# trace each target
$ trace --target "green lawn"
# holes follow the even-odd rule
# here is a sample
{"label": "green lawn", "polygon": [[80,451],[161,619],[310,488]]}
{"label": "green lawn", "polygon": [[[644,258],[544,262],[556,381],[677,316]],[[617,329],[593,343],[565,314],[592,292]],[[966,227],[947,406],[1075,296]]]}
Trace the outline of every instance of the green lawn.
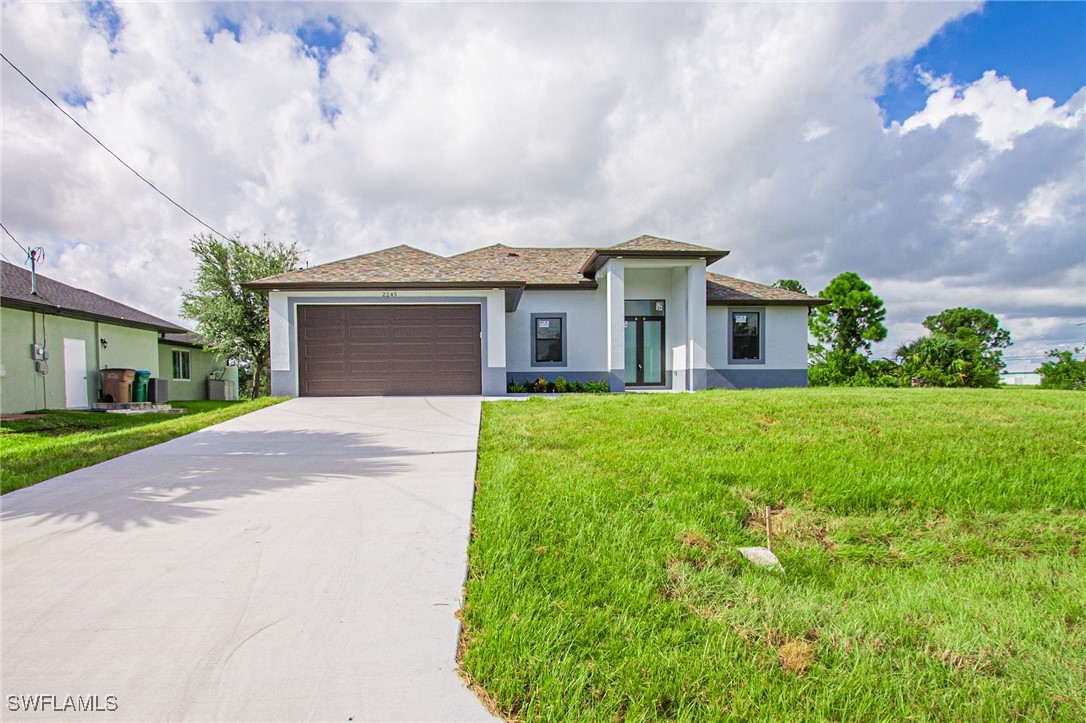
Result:
{"label": "green lawn", "polygon": [[[1086,395],[1060,391],[810,389],[541,399],[485,404],[462,641],[462,669],[506,717],[524,720],[933,720],[1086,719]],[[738,546],[765,544],[762,508],[774,505],[778,532],[774,547],[787,572],[781,575],[755,568],[738,556]]]}
{"label": "green lawn", "polygon": [[170,406],[186,409],[184,414],[151,413],[136,415],[112,414],[93,412],[50,410],[45,412],[43,417],[0,422],[0,487],[5,494],[50,478],[124,454],[160,443],[249,412],[281,402],[286,398],[267,398],[238,402],[192,401],[188,402],[172,402]]}

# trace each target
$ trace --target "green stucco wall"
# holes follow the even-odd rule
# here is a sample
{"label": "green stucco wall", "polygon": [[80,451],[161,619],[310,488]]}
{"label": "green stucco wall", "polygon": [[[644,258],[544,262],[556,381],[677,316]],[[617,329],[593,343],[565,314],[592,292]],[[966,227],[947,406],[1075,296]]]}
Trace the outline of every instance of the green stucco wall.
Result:
{"label": "green stucco wall", "polygon": [[[169,379],[169,399],[178,401],[191,400],[202,400],[207,398],[207,377],[213,370],[222,368],[226,365],[210,353],[203,350],[184,346],[177,346],[166,343],[159,343],[159,369],[164,378]],[[190,352],[190,380],[186,381],[172,379],[172,353],[175,350]]]}
{"label": "green stucco wall", "polygon": [[122,368],[151,371],[151,377],[157,377],[159,373],[158,338],[157,332],[101,323],[100,328],[100,337],[108,341],[108,348],[101,350],[101,368]]}
{"label": "green stucco wall", "polygon": [[[101,367],[146,369],[157,375],[159,367],[157,332],[8,308],[0,308],[0,361],[4,366],[4,376],[0,378],[0,413],[9,414],[44,408],[65,408],[64,338],[81,339],[86,343],[87,401],[93,405],[97,398],[99,381],[97,371]],[[45,343],[49,356],[49,372],[44,376],[35,372],[30,346],[35,342],[34,328],[37,324],[37,343]],[[100,349],[98,338],[105,338],[109,343],[107,350]]]}

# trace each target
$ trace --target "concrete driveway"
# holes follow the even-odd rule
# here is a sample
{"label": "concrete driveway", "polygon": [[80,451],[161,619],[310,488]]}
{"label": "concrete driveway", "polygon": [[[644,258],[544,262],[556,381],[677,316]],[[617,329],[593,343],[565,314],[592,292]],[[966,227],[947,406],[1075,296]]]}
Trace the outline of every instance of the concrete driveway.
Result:
{"label": "concrete driveway", "polygon": [[[5,720],[441,721],[493,719],[455,673],[459,605],[465,572],[481,401],[479,397],[295,399],[166,443],[48,481],[2,497],[2,677]],[[73,706],[93,706],[106,712],[59,712],[71,695]],[[39,712],[17,712],[37,697]]]}

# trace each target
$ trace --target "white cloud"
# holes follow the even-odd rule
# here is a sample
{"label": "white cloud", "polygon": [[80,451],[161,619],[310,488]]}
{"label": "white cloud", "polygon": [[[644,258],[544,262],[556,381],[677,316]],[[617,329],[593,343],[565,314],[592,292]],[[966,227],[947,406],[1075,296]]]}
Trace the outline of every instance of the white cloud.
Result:
{"label": "white cloud", "polygon": [[[125,3],[116,7],[123,24],[114,38],[78,4],[6,3],[3,7],[4,52],[55,97],[76,91],[90,100],[68,111],[175,198],[223,232],[301,242],[317,263],[401,242],[446,253],[495,242],[530,245],[609,244],[646,232],[732,249],[719,270],[762,281],[794,276],[816,291],[840,270],[858,270],[886,300],[895,337],[914,333],[924,316],[954,305],[983,306],[1044,345],[1086,306],[1085,90],[1063,105],[1028,95],[994,73],[967,85],[931,78],[928,106],[900,125],[885,128],[876,102],[890,62],[912,54],[948,21],[974,7],[943,4],[439,5]],[[133,178],[5,67],[3,78],[3,221],[21,240],[50,248],[45,274],[110,295],[168,318],[176,318],[179,294],[192,276],[188,240],[200,227]],[[294,32],[300,26],[333,28],[332,16],[345,35],[335,53],[308,52]]]}
{"label": "white cloud", "polygon": [[1003,151],[1013,147],[1014,138],[1042,125],[1053,125],[1065,128],[1081,127],[1084,110],[1081,105],[1076,109],[1067,106],[1057,107],[1052,99],[1046,97],[1030,100],[1026,89],[1016,89],[1009,79],[998,76],[994,70],[989,70],[978,80],[964,87],[954,85],[950,78],[933,78],[929,75],[924,76],[928,86],[933,92],[928,96],[925,108],[904,121],[899,127],[903,134],[924,126],[937,128],[950,118],[964,116],[976,119],[979,125],[976,136],[995,148]]}

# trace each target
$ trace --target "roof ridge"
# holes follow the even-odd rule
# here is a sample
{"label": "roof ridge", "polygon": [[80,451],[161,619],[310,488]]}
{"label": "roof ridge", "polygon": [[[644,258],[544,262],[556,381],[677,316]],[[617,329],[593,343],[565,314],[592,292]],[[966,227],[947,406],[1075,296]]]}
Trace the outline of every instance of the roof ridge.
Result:
{"label": "roof ridge", "polygon": [[613,248],[620,245],[634,242],[646,239],[671,243],[678,243],[686,245],[690,245],[685,242],[653,234],[640,234],[637,237],[616,243],[609,247],[604,248]]}

